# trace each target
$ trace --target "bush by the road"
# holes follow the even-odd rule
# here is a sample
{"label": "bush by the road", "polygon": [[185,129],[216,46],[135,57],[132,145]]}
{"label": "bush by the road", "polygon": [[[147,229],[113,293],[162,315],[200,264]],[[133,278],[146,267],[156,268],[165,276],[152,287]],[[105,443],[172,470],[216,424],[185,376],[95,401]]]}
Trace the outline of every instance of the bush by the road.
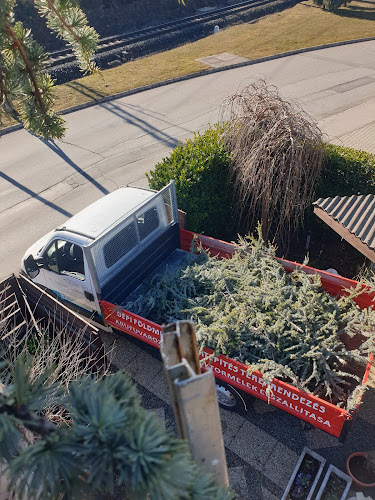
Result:
{"label": "bush by the road", "polygon": [[325,164],[316,191],[316,198],[322,197],[347,196],[363,194],[370,194],[374,193],[375,185],[375,155],[366,152],[338,146],[330,144],[325,144],[326,158]]}
{"label": "bush by the road", "polygon": [[169,157],[165,158],[155,166],[155,169],[146,175],[150,188],[158,190],[165,186],[171,179],[175,180],[179,208],[187,212],[188,228],[193,231],[224,239],[233,237],[233,194],[229,178],[230,155],[224,143],[222,135],[223,127],[217,125],[211,127],[202,134],[196,133],[193,139],[178,144]]}
{"label": "bush by the road", "polygon": [[[223,129],[216,125],[201,134],[196,134],[194,139],[179,144],[169,157],[160,162],[147,176],[151,188],[159,189],[166,185],[173,178],[176,184],[179,207],[187,212],[188,229],[229,241],[235,239],[239,230],[235,210],[235,191],[230,180],[230,154],[224,143],[222,135]],[[306,252],[305,247],[306,235],[311,232],[311,244],[308,252],[311,266],[321,268],[335,267],[342,275],[354,276],[365,261],[364,257],[347,243],[341,241],[340,237],[314,214],[312,204],[306,209],[303,223],[304,227],[291,236],[292,243],[288,249],[279,248],[278,253],[292,260],[303,261]],[[365,152],[325,143],[325,162],[316,187],[314,199],[338,196],[345,196],[374,193],[375,185],[375,156]],[[336,253],[331,259],[333,247]]]}

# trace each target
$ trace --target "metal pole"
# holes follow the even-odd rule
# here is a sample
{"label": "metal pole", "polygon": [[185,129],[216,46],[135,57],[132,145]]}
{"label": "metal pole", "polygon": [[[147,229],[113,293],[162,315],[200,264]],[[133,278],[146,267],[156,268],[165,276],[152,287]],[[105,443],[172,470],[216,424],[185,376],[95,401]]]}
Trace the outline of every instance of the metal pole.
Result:
{"label": "metal pole", "polygon": [[201,373],[193,323],[189,321],[180,321],[162,328],[162,335],[161,352],[175,415],[176,423],[179,437],[188,441],[191,452],[197,463],[215,476],[217,481],[225,486],[229,485],[220,417],[215,385],[215,380],[211,370]]}

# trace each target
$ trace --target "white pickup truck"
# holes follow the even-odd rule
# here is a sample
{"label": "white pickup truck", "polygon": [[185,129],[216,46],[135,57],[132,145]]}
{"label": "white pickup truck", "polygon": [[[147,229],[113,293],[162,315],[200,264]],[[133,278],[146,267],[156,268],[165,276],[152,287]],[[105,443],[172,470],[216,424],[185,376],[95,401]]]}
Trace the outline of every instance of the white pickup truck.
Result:
{"label": "white pickup truck", "polygon": [[[142,282],[153,273],[161,273],[166,265],[171,268],[196,257],[189,252],[194,236],[213,255],[228,259],[235,251],[235,245],[226,242],[193,233],[179,227],[178,211],[174,183],[172,182],[159,192],[131,187],[121,188],[97,201],[42,238],[27,251],[23,260],[21,272],[38,285],[54,294],[67,305],[83,314],[103,328],[120,330],[156,347],[160,346],[161,326],[147,319],[130,312],[123,307],[130,295],[134,296]],[[222,355],[212,356],[212,350],[204,348],[201,353],[201,359],[210,359],[210,365],[217,380],[219,402],[228,408],[234,408],[248,394],[259,398],[343,440],[354,421],[358,408],[349,411],[278,379],[273,379],[271,398],[266,393],[264,380],[260,372],[249,373],[246,365]],[[327,272],[304,266],[305,272],[320,275],[323,288],[334,295],[340,295],[359,284],[351,280]],[[366,308],[372,306],[373,294],[365,293],[358,296],[356,300],[359,307]],[[299,264],[282,259],[277,259],[289,273]],[[371,357],[362,378],[362,384],[366,383],[371,365]],[[352,338],[350,344],[349,349],[355,349],[356,338]]]}
{"label": "white pickup truck", "polygon": [[171,256],[180,245],[177,204],[174,183],[172,182],[159,192],[132,187],[121,188],[98,200],[46,235],[28,249],[23,259],[21,270],[35,283],[53,293],[61,300],[82,314],[92,317],[103,326],[103,320],[100,302],[104,298],[108,301],[119,304],[141,283],[146,276]]}

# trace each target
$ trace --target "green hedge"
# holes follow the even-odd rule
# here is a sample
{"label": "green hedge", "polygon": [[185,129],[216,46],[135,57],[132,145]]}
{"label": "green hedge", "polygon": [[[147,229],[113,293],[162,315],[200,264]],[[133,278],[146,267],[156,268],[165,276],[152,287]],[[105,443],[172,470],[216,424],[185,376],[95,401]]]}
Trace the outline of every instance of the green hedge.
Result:
{"label": "green hedge", "polygon": [[[175,179],[179,208],[187,212],[188,229],[226,240],[236,239],[238,228],[235,219],[233,198],[234,191],[229,179],[230,154],[225,146],[222,136],[223,128],[217,125],[200,134],[195,134],[194,139],[179,144],[168,157],[163,159],[147,176],[151,188],[158,190],[165,186],[171,179]],[[375,193],[375,155],[326,143],[326,161],[315,192],[315,199],[328,197]],[[312,206],[306,210],[304,228],[292,237],[297,241],[295,247],[301,246],[301,251],[304,252],[304,243],[307,231],[311,231],[313,236],[317,234],[322,247],[340,238],[315,215]],[[297,260],[302,257],[295,255]]]}
{"label": "green hedge", "polygon": [[171,179],[175,181],[179,208],[187,212],[188,229],[197,232],[224,239],[233,239],[233,223],[232,190],[229,179],[229,172],[230,156],[222,138],[223,127],[217,125],[210,128],[201,134],[195,134],[193,139],[179,144],[169,156],[156,165],[154,170],[146,174],[150,188],[158,190],[165,186]]}
{"label": "green hedge", "polygon": [[326,143],[325,147],[327,156],[323,171],[316,190],[316,199],[321,197],[324,198],[338,196],[347,196],[363,194],[375,194],[375,155],[345,147],[338,146]]}

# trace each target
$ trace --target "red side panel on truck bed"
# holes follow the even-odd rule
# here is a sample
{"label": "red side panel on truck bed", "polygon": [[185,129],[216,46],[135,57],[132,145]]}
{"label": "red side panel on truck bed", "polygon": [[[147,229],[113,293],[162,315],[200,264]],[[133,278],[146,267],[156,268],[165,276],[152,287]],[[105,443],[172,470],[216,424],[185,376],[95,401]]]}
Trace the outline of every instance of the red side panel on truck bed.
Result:
{"label": "red side panel on truck bed", "polygon": [[[224,356],[212,356],[213,350],[205,348],[200,359],[205,359],[210,356],[209,364],[216,377],[252,395],[264,400],[333,435],[339,437],[347,420],[352,420],[353,414],[317,397],[300,390],[293,386],[274,378],[271,388],[271,394],[267,396],[265,384],[260,373],[256,372],[251,373],[247,371],[247,366],[239,362]],[[106,301],[101,302],[106,321],[112,326],[159,348],[161,336],[161,326]],[[343,289],[356,286],[357,282],[306,266],[303,270],[308,273],[317,273],[321,275],[323,288],[336,296],[346,292]],[[211,254],[226,258],[233,254],[236,247],[232,244],[198,234],[198,239],[206,249],[210,250]],[[180,230],[181,246],[183,250],[189,251],[194,234],[185,230]],[[370,306],[373,296],[369,294],[362,294],[357,301],[358,305],[363,308]],[[292,271],[298,264],[282,259],[278,259],[287,271]],[[362,382],[366,383],[371,364],[370,360]]]}

